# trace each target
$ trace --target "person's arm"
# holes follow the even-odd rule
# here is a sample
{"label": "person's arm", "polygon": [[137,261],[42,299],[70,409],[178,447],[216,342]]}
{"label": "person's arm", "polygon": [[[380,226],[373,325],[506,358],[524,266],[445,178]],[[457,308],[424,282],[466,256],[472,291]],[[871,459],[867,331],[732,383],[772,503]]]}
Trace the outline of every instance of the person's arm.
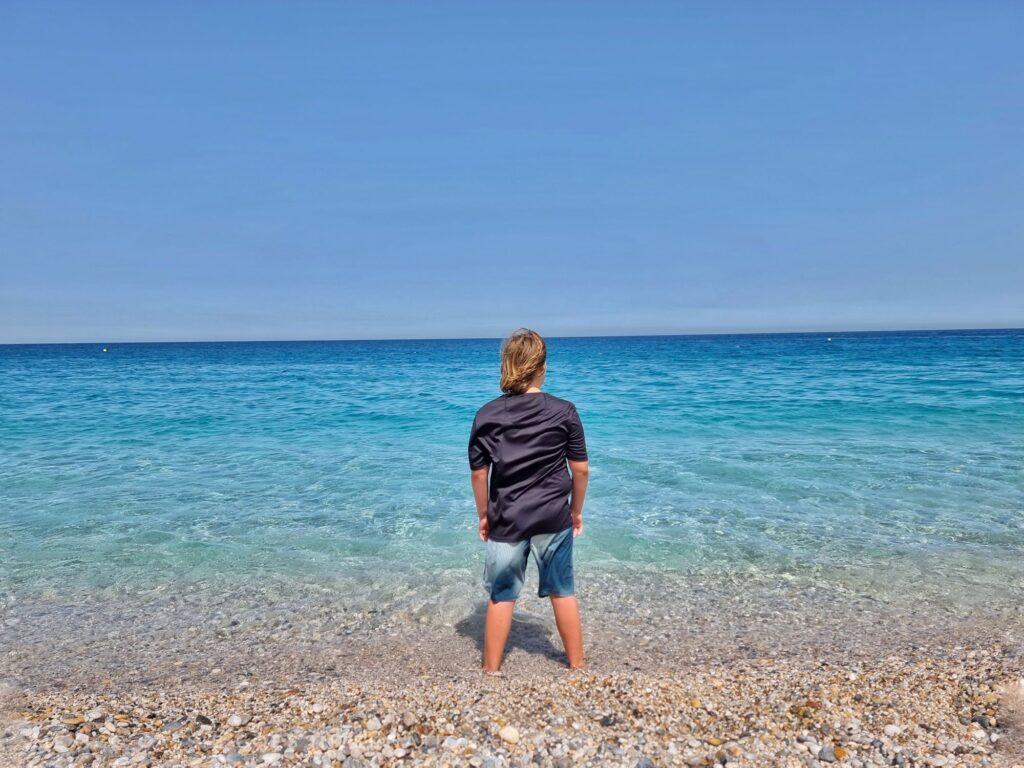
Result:
{"label": "person's arm", "polygon": [[567,442],[566,451],[569,469],[572,477],[571,506],[573,536],[579,536],[583,531],[582,511],[588,483],[589,467],[586,443],[583,427],[575,406],[570,406],[567,422]]}
{"label": "person's arm", "polygon": [[478,518],[479,537],[486,542],[489,538],[489,527],[487,515],[489,492],[489,472],[492,462],[491,456],[484,438],[480,431],[479,420],[475,418],[472,426],[468,449],[468,459],[471,471],[471,481]]}
{"label": "person's arm", "polygon": [[568,465],[572,478],[571,507],[573,536],[579,536],[583,531],[583,522],[582,513],[589,477],[589,462],[585,460],[579,461],[569,460]]}
{"label": "person's arm", "polygon": [[488,475],[490,466],[471,469],[471,481],[478,517],[478,529],[481,540],[487,541],[489,537],[489,528],[487,516],[489,490],[488,485]]}

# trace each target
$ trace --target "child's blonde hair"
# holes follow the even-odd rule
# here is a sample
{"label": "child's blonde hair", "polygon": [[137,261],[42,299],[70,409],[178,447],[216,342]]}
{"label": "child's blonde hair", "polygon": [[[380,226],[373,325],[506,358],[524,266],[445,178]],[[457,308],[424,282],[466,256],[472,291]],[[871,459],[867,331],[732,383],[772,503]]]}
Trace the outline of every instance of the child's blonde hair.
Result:
{"label": "child's blonde hair", "polygon": [[523,394],[543,368],[546,361],[546,345],[542,337],[533,330],[521,328],[509,335],[502,345],[501,354],[501,366],[500,389],[507,394]]}

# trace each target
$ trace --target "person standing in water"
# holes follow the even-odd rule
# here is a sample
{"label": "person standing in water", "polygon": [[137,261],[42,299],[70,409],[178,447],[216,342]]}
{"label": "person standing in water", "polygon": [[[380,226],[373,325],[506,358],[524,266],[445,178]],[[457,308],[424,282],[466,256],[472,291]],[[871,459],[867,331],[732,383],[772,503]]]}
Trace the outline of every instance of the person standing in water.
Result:
{"label": "person standing in water", "polygon": [[580,615],[575,593],[572,556],[574,538],[583,532],[582,510],[588,482],[589,465],[583,428],[574,404],[541,391],[546,373],[546,345],[542,337],[532,330],[522,329],[513,332],[502,345],[500,387],[504,394],[480,408],[473,422],[468,450],[472,486],[479,519],[479,536],[486,544],[484,583],[489,597],[484,638],[483,669],[488,672],[498,672],[511,626],[514,607],[523,585],[528,558],[532,552],[539,570],[539,597],[549,597],[570,668],[582,668],[584,660]]}

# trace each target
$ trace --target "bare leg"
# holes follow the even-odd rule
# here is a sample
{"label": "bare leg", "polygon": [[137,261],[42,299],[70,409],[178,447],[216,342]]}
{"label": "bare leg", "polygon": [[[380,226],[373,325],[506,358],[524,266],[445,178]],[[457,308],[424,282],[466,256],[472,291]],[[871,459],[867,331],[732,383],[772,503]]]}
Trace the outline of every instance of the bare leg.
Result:
{"label": "bare leg", "polygon": [[569,667],[573,669],[582,668],[584,664],[584,656],[581,623],[577,600],[574,595],[565,597],[551,596],[551,602],[559,632],[567,655]]}
{"label": "bare leg", "polygon": [[484,643],[483,660],[483,670],[490,672],[495,672],[499,669],[506,644],[510,631],[515,603],[514,601],[506,601],[498,602],[490,601],[487,608]]}

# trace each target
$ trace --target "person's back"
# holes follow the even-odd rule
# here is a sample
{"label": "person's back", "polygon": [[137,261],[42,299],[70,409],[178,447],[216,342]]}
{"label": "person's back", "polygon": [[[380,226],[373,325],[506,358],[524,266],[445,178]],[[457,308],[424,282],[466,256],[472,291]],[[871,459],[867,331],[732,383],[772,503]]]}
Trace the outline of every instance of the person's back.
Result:
{"label": "person's back", "polygon": [[475,469],[490,464],[489,501],[489,539],[505,542],[519,541],[537,534],[558,532],[571,526],[569,498],[572,487],[566,461],[587,461],[586,447],[580,419],[572,403],[540,391],[500,396],[481,408],[474,422],[470,454],[471,467]]}
{"label": "person's back", "polygon": [[572,539],[582,532],[582,507],[587,483],[588,463],[582,424],[573,404],[540,391],[546,371],[546,345],[534,331],[520,330],[510,336],[502,347],[501,388],[506,393],[480,408],[474,421],[469,444],[469,460],[479,519],[480,537],[487,542],[485,584],[489,597],[483,668],[495,672],[499,666],[510,627],[514,604],[522,588],[527,560],[532,551],[537,562],[540,577],[539,596],[550,596],[571,667],[583,666],[583,651],[578,608],[575,596],[572,562]]}

